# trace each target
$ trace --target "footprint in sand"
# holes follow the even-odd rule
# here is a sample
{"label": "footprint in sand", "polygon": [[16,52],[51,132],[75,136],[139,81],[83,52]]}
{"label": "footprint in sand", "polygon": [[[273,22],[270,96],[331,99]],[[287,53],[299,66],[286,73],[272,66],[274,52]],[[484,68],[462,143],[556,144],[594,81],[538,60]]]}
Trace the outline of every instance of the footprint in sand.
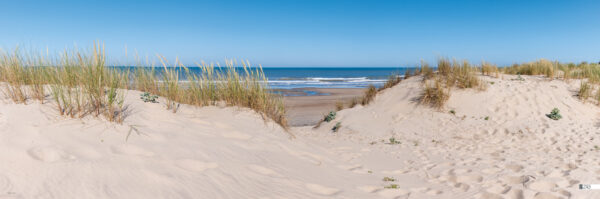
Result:
{"label": "footprint in sand", "polygon": [[331,196],[339,193],[341,191],[338,189],[332,188],[317,184],[308,183],[304,185],[306,186],[306,188],[313,193],[326,196]]}
{"label": "footprint in sand", "polygon": [[175,162],[176,165],[181,168],[192,172],[202,172],[208,169],[213,169],[218,167],[219,165],[215,162],[205,162],[193,159],[180,159]]}
{"label": "footprint in sand", "polygon": [[556,196],[550,193],[544,192],[538,192],[538,194],[537,192],[533,198],[536,199],[560,199],[561,197]]}
{"label": "footprint in sand", "polygon": [[275,177],[281,177],[283,176],[273,170],[262,166],[251,164],[252,165],[247,165],[247,168],[252,171],[261,175]]}
{"label": "footprint in sand", "polygon": [[367,193],[373,193],[382,189],[381,186],[367,185],[363,186],[361,186],[357,187],[357,189]]}
{"label": "footprint in sand", "polygon": [[461,183],[478,183],[482,182],[483,178],[482,176],[478,175],[463,175],[461,176],[455,176],[455,181]]}
{"label": "footprint in sand", "polygon": [[506,195],[508,199],[522,199],[526,198],[524,196],[523,190],[519,189],[512,188],[512,189],[508,191],[505,195]]}
{"label": "footprint in sand", "polygon": [[502,199],[504,198],[500,195],[492,193],[487,192],[483,192],[483,193],[478,194],[478,198],[487,199]]}
{"label": "footprint in sand", "polygon": [[62,160],[72,159],[76,159],[75,158],[74,156],[68,154],[62,150],[54,147],[35,147],[29,150],[28,149],[28,153],[32,158],[45,162],[54,162]]}
{"label": "footprint in sand", "polygon": [[377,194],[383,197],[388,198],[396,198],[401,196],[406,195],[410,193],[410,191],[404,189],[398,188],[396,189],[384,189],[377,192]]}
{"label": "footprint in sand", "polygon": [[528,177],[524,176],[505,176],[501,178],[501,181],[507,184],[522,184],[528,181],[529,179]]}
{"label": "footprint in sand", "polygon": [[116,154],[128,155],[141,156],[145,156],[147,157],[154,156],[154,153],[150,151],[148,151],[140,147],[134,145],[128,144],[122,144],[124,145],[112,146],[111,148],[112,152]]}
{"label": "footprint in sand", "polygon": [[469,190],[470,188],[470,186],[464,183],[456,183],[452,186],[455,188],[463,192],[465,192]]}
{"label": "footprint in sand", "polygon": [[442,191],[438,190],[430,189],[432,190],[429,190],[425,192],[426,194],[434,196],[435,195],[439,195],[443,193]]}
{"label": "footprint in sand", "polygon": [[488,174],[495,174],[501,172],[499,171],[503,171],[501,169],[497,168],[485,168],[487,169],[483,169],[482,172]]}
{"label": "footprint in sand", "polygon": [[520,172],[524,167],[520,165],[516,164],[508,164],[510,165],[506,165],[506,168],[513,171],[514,172]]}
{"label": "footprint in sand", "polygon": [[486,191],[491,193],[498,194],[504,194],[510,191],[511,187],[509,186],[498,184],[494,184],[496,185],[492,185],[490,188],[486,189]]}
{"label": "footprint in sand", "polygon": [[547,181],[536,181],[529,184],[528,187],[530,189],[541,192],[552,192],[557,186],[555,183]]}

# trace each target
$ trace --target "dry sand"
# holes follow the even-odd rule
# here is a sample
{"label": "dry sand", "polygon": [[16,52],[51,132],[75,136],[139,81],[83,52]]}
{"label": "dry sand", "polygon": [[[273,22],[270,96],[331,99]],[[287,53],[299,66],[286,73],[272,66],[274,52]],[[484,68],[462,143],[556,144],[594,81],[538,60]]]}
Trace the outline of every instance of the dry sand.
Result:
{"label": "dry sand", "polygon": [[[590,103],[584,104],[573,96],[580,82],[551,81],[535,77],[525,77],[525,81],[512,81],[508,75],[503,79],[484,78],[492,83],[486,91],[454,90],[445,111],[439,111],[419,105],[414,101],[421,89],[420,78],[414,77],[380,93],[372,104],[340,111],[333,122],[323,124],[320,128],[296,127],[290,130],[294,138],[272,122],[263,122],[260,116],[247,109],[210,107],[198,108],[184,106],[175,114],[164,109],[164,104],[141,103],[138,91],[129,91],[127,100],[133,112],[121,126],[94,118],[72,119],[58,116],[52,104],[15,105],[4,99],[0,106],[0,198],[600,198],[600,191],[578,191],[578,183],[600,183],[600,150],[593,148],[600,145],[598,121],[600,108]],[[564,119],[553,121],[545,116],[554,106],[561,110]],[[330,130],[337,121],[343,126],[336,134]],[[139,130],[126,138],[132,127]],[[394,178],[393,182],[383,181],[384,177]],[[396,145],[388,142],[392,137],[397,140]],[[455,110],[456,115],[449,114],[447,110]]]}

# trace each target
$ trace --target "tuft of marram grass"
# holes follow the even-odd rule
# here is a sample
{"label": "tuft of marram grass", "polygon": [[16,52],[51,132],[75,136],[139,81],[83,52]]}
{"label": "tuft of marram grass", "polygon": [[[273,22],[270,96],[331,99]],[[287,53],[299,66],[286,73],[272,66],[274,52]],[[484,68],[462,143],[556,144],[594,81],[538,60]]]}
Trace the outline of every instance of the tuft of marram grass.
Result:
{"label": "tuft of marram grass", "polygon": [[592,90],[592,86],[586,81],[582,81],[580,85],[580,90],[579,88],[578,95],[579,99],[583,101],[584,102],[588,101],[586,100],[591,96]]}
{"label": "tuft of marram grass", "polygon": [[[141,82],[152,90],[156,87],[158,95],[165,97],[168,109],[176,112],[179,104],[188,104],[198,106],[214,105],[220,103],[230,106],[235,106],[246,107],[254,110],[263,116],[271,119],[285,128],[287,128],[287,120],[285,116],[285,110],[282,97],[273,93],[269,92],[267,80],[261,67],[252,68],[249,62],[242,62],[242,67],[235,67],[236,61],[226,61],[225,68],[218,65],[202,63],[197,66],[200,70],[199,74],[192,73],[189,68],[180,63],[177,59],[171,67],[166,59],[162,58],[163,69],[162,76],[162,81],[156,86],[147,79],[152,79],[150,72],[136,72],[136,75],[140,75],[139,80],[133,82]],[[185,80],[183,84],[181,80]]]}
{"label": "tuft of marram grass", "polygon": [[411,68],[407,68],[405,72],[404,77],[403,79],[407,79],[415,75],[413,74],[415,73],[413,73]]}
{"label": "tuft of marram grass", "polygon": [[[392,87],[400,83],[402,79],[399,75],[390,75],[387,80],[382,87],[377,90],[380,91],[381,91]],[[407,70],[408,72],[408,69]]]}
{"label": "tuft of marram grass", "polygon": [[493,64],[486,62],[482,62],[481,65],[481,73],[482,75],[493,76],[497,78],[499,77],[499,70],[497,66]]}
{"label": "tuft of marram grass", "polygon": [[428,63],[424,61],[421,61],[421,66],[419,72],[419,74],[422,74],[425,80],[431,79],[434,75],[434,73],[433,69],[430,68]]}
{"label": "tuft of marram grass", "polygon": [[433,83],[429,82],[425,82],[424,88],[422,93],[420,97],[420,103],[429,105],[439,110],[443,109],[443,108],[445,104],[449,98],[449,91],[445,88],[444,88],[442,80],[439,77],[434,80],[433,79]]}
{"label": "tuft of marram grass", "polygon": [[361,105],[366,105],[373,101],[377,94],[378,90],[373,85],[369,85],[369,86],[365,92],[363,97],[361,101]]}

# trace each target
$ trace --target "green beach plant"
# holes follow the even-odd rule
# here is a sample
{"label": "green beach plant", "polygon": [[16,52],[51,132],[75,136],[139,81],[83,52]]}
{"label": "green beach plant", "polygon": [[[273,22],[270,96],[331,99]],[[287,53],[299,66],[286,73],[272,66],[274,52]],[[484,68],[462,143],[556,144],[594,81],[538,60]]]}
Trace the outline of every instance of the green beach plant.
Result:
{"label": "green beach plant", "polygon": [[386,144],[394,145],[397,144],[401,144],[401,142],[397,140],[393,137],[392,137],[390,138],[389,139],[389,143]]}
{"label": "green beach plant", "polygon": [[547,117],[554,120],[558,120],[562,118],[562,117],[558,108],[554,108],[551,112],[550,114],[546,114]]}
{"label": "green beach plant", "polygon": [[336,112],[335,111],[331,111],[324,117],[323,121],[328,122],[329,122],[335,119],[336,115]]}
{"label": "green beach plant", "polygon": [[158,99],[158,96],[156,95],[154,95],[149,92],[145,92],[141,94],[140,95],[140,99],[145,102],[158,103],[156,100]]}
{"label": "green beach plant", "polygon": [[341,122],[337,122],[333,128],[332,129],[333,133],[334,132],[340,131],[339,130],[341,127]]}

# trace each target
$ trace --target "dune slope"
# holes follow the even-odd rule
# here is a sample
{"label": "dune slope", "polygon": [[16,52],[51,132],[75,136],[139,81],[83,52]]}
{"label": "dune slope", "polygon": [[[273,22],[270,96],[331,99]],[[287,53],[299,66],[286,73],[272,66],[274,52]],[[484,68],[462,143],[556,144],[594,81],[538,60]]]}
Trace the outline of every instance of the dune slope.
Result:
{"label": "dune slope", "polygon": [[[445,110],[439,111],[417,104],[421,88],[420,77],[413,77],[381,93],[371,105],[340,111],[336,120],[320,127],[318,132],[311,135],[323,135],[339,121],[342,127],[338,134],[350,142],[369,144],[402,161],[397,167],[401,172],[392,176],[400,181],[400,189],[411,190],[410,198],[430,198],[432,193],[438,198],[599,198],[600,192],[578,190],[578,183],[588,184],[599,181],[600,167],[599,107],[590,103],[583,103],[575,97],[579,81],[566,82],[535,77],[525,77],[525,81],[513,80],[517,77],[507,75],[502,78],[481,77],[490,85],[486,91],[453,89]],[[545,116],[555,107],[560,109],[563,119],[552,120]],[[387,144],[392,136],[399,144]],[[411,180],[417,175],[418,181]],[[455,115],[448,112],[454,109]]]}
{"label": "dune slope", "polygon": [[126,98],[129,105],[130,115],[122,125],[91,117],[70,119],[59,116],[51,104],[30,103],[26,105],[14,104],[4,99],[0,106],[0,198],[284,198],[326,198],[335,195],[339,197],[369,197],[365,192],[347,190],[343,192],[339,187],[350,186],[366,177],[358,174],[350,175],[331,164],[341,161],[324,148],[294,139],[275,123],[265,121],[250,109],[209,107],[199,108],[182,106],[176,114],[165,109],[162,103],[143,103],[139,98],[139,92],[130,90]]}

